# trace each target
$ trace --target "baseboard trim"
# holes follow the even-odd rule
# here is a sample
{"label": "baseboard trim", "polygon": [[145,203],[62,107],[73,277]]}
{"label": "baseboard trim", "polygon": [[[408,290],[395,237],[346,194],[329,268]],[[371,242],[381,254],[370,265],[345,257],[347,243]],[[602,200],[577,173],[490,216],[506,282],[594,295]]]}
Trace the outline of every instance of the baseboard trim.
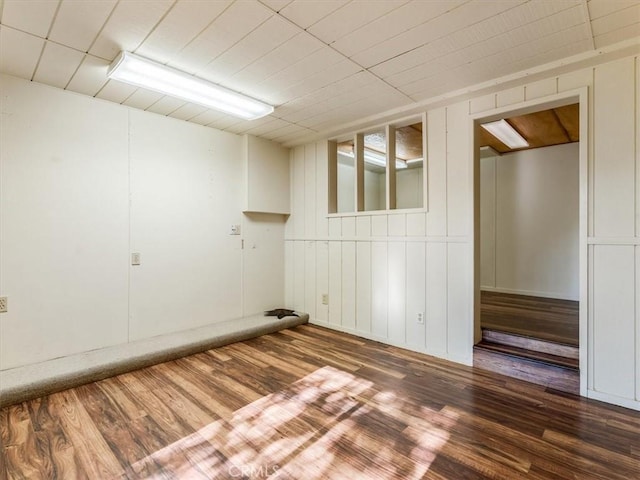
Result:
{"label": "baseboard trim", "polygon": [[381,343],[438,358],[450,361],[468,366],[472,366],[473,360],[472,352],[467,355],[451,353],[439,350],[430,350],[421,348],[411,344],[391,341],[387,338],[376,335],[369,332],[365,332],[326,321],[314,319],[310,319],[308,323],[315,325],[338,331]]}
{"label": "baseboard trim", "polygon": [[640,401],[620,397],[613,395],[595,391],[588,389],[587,392],[587,398],[600,401],[610,404],[616,405],[638,411],[640,411]]}
{"label": "baseboard trim", "polygon": [[217,323],[194,329],[73,355],[26,366],[0,371],[0,408],[124,373],[219,347],[297,326],[308,322],[309,318],[307,314],[300,313],[300,317],[290,316],[281,319],[256,315]]}

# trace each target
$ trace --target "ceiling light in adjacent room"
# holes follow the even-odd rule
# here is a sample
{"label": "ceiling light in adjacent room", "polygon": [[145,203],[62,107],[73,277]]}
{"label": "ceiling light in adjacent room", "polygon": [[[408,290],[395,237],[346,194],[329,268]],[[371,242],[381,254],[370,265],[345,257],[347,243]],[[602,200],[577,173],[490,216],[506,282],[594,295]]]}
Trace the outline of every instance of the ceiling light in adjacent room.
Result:
{"label": "ceiling light in adjacent room", "polygon": [[512,149],[528,147],[529,144],[506,120],[502,119],[498,121],[481,124],[482,127],[489,132],[507,146]]}
{"label": "ceiling light in adjacent room", "polygon": [[123,51],[116,58],[110,66],[107,75],[111,79],[116,80],[151,90],[233,115],[248,120],[252,120],[268,115],[274,111],[275,107],[178,70]]}

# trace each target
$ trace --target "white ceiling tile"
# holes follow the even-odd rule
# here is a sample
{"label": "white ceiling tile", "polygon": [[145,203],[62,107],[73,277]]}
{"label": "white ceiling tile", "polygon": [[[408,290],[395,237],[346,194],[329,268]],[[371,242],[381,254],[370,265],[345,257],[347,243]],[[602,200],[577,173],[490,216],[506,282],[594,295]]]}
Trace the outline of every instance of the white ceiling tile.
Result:
{"label": "white ceiling tile", "polygon": [[244,133],[256,136],[260,136],[267,132],[288,126],[289,122],[276,118],[270,116],[270,121],[263,124],[254,126],[253,122],[249,122],[249,128],[242,133]]}
{"label": "white ceiling tile", "polygon": [[41,54],[44,43],[43,39],[27,34],[3,25],[0,29],[0,71],[8,74],[27,79],[31,79]]}
{"label": "white ceiling tile", "polygon": [[[609,32],[640,23],[640,1],[634,5],[624,9],[612,13],[594,20],[591,22],[593,34],[595,37]],[[638,29],[638,34],[640,34],[640,29]]]}
{"label": "white ceiling tile", "polygon": [[311,55],[326,46],[321,42],[305,32],[300,32],[292,38],[243,69],[232,77],[232,81],[240,88],[256,84],[256,79],[264,80],[295,64],[306,57]]}
{"label": "white ceiling tile", "polygon": [[314,131],[298,125],[292,124],[287,124],[286,126],[266,132],[262,135],[263,137],[277,141],[276,139],[290,135],[300,135],[304,134],[305,135],[314,133]]}
{"label": "white ceiling tile", "polygon": [[135,52],[162,63],[166,63],[173,59],[175,55],[187,45],[230,5],[231,0],[198,2],[181,0],[175,4],[157,27]]}
{"label": "white ceiling tile", "polygon": [[494,0],[490,2],[475,0],[470,2],[457,5],[453,8],[447,9],[443,6],[437,11],[438,15],[414,28],[408,29],[393,37],[353,56],[353,60],[367,68],[412,50],[417,45],[423,45],[433,41],[492,16],[497,15],[508,9],[516,7],[518,3],[527,0]]}
{"label": "white ceiling tile", "polygon": [[339,51],[349,57],[402,33],[435,17],[460,4],[463,0],[450,1],[442,0],[436,0],[427,2],[420,0],[414,0],[402,6],[350,33],[335,41],[332,46]]}
{"label": "white ceiling tile", "polygon": [[98,93],[96,97],[116,103],[122,103],[138,88],[115,80],[109,80],[105,85]]}
{"label": "white ceiling tile", "polygon": [[178,99],[174,97],[165,96],[146,109],[149,111],[163,115],[168,115],[187,103],[183,100]]}
{"label": "white ceiling tile", "polygon": [[221,117],[207,126],[221,130],[225,130],[233,126],[246,122],[246,120],[242,120],[235,117],[228,115]]}
{"label": "white ceiling tile", "polygon": [[90,50],[90,54],[110,60],[114,59],[120,51],[134,51],[152,30],[173,4],[173,0],[120,0],[112,14]]}
{"label": "white ceiling tile", "polygon": [[116,4],[116,0],[84,0],[80,2],[71,0],[62,0],[62,1],[49,36],[50,40],[81,51],[86,53],[96,38]]}
{"label": "white ceiling tile", "polygon": [[73,49],[56,44],[52,42],[46,42],[44,50],[33,79],[34,81],[46,84],[60,88],[65,88],[68,83],[80,65],[84,58],[85,54]]}
{"label": "white ceiling tile", "polygon": [[279,11],[279,14],[283,16],[302,28],[305,29],[314,24],[334,11],[339,9],[345,5],[345,0],[295,0]]}
{"label": "white ceiling tile", "polygon": [[296,34],[298,29],[282,18],[277,16],[272,16],[252,31],[199,72],[202,76],[220,81],[225,80],[278,47]]}
{"label": "white ceiling tile", "polygon": [[45,38],[48,33],[58,5],[58,1],[54,0],[4,0],[4,4],[2,10],[2,24],[7,25],[31,34]]}
{"label": "white ceiling tile", "polygon": [[202,113],[208,109],[203,106],[191,103],[187,103],[169,114],[171,117],[183,120],[188,120]]}
{"label": "white ceiling tile", "polygon": [[368,23],[398,8],[409,1],[407,0],[390,0],[373,2],[369,0],[354,0],[345,5],[341,8],[329,14],[307,29],[311,33],[326,43],[329,44]]}
{"label": "white ceiling tile", "polygon": [[80,66],[67,86],[67,89],[80,93],[92,96],[96,95],[108,80],[106,75],[109,64],[106,60],[88,55],[86,55]]}
{"label": "white ceiling tile", "polygon": [[201,125],[208,125],[226,115],[226,114],[212,110],[208,109],[201,113],[202,114],[197,115],[189,120],[190,122],[197,123]]}
{"label": "white ceiling tile", "polygon": [[591,21],[611,14],[617,11],[625,9],[634,6],[638,4],[638,0],[588,0],[588,8]]}
{"label": "white ceiling tile", "polygon": [[164,96],[163,94],[153,91],[142,88],[138,88],[135,92],[126,99],[123,103],[125,105],[143,110],[145,110],[148,108]]}
{"label": "white ceiling tile", "polygon": [[214,81],[219,81],[220,77],[214,76],[208,66],[211,62],[238,42],[273,15],[272,11],[259,3],[242,1],[234,3],[216,18],[202,33],[186,46],[170,64],[176,68],[190,72]]}
{"label": "white ceiling tile", "polygon": [[261,2],[276,12],[277,12],[293,1],[294,0],[260,0]]}

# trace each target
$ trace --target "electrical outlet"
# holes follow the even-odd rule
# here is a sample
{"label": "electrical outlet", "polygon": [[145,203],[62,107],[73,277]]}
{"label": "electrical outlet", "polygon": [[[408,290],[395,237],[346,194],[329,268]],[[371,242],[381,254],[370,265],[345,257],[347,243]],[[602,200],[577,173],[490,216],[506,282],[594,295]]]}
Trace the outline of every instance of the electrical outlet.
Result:
{"label": "electrical outlet", "polygon": [[423,312],[419,312],[418,314],[417,312],[417,319],[416,319],[418,324],[424,324],[424,316]]}
{"label": "electrical outlet", "polygon": [[322,304],[324,305],[328,305],[329,303],[329,295],[327,294],[322,294]]}
{"label": "electrical outlet", "polygon": [[4,313],[8,312],[8,299],[6,296],[2,296],[1,298],[0,296],[0,313]]}
{"label": "electrical outlet", "polygon": [[131,254],[131,265],[136,266],[140,265],[141,263],[141,257],[140,253],[136,252],[135,252]]}
{"label": "electrical outlet", "polygon": [[241,234],[241,230],[240,225],[235,224],[230,226],[230,235],[239,235]]}

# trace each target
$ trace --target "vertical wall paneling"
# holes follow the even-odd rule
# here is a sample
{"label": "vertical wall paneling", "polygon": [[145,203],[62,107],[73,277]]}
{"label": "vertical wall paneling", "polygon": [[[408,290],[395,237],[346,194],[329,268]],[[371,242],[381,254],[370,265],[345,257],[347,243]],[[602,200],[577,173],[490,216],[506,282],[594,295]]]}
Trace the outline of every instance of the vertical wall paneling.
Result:
{"label": "vertical wall paneling", "polygon": [[447,234],[451,236],[461,236],[468,235],[470,213],[469,190],[469,151],[470,131],[467,110],[468,106],[466,102],[462,102],[447,108],[447,132],[446,137],[447,159],[446,181],[447,185],[446,203],[447,209]]}
{"label": "vertical wall paneling", "polygon": [[[327,195],[327,202],[326,202],[328,213],[337,213],[337,207],[337,143],[334,141],[328,141],[322,149],[317,148],[318,157],[323,159],[317,163],[317,172],[318,188],[324,190]],[[321,173],[322,164],[326,166],[325,173]],[[326,183],[320,183],[326,174]],[[319,200],[325,195],[318,195]],[[324,209],[321,203],[321,209]],[[326,147],[326,153],[324,150]]]}
{"label": "vertical wall paneling", "polygon": [[[316,143],[316,157],[315,161],[316,177],[316,183],[315,187],[316,191],[316,235],[320,238],[328,236],[328,224],[327,215],[330,211],[335,214],[335,211],[329,209],[329,187],[331,184],[329,178],[328,153],[329,144],[334,142],[321,141]],[[337,163],[333,162],[334,170]],[[332,200],[337,202],[337,197]]]}
{"label": "vertical wall paneling", "polygon": [[290,308],[293,309],[294,301],[294,293],[293,288],[295,271],[294,258],[294,241],[285,241],[285,302],[286,308]]}
{"label": "vertical wall paneling", "polygon": [[298,239],[303,238],[305,227],[305,220],[304,216],[305,212],[305,147],[301,146],[293,149],[292,164],[293,177],[293,182],[291,186],[292,192],[292,196],[291,215],[289,221],[293,222],[292,234],[294,238]]}
{"label": "vertical wall paneling", "polygon": [[480,252],[481,287],[496,287],[496,170],[496,166],[497,156],[492,156],[485,158],[481,158],[479,167],[480,171],[480,230],[481,234],[480,239],[481,254]]}
{"label": "vertical wall paneling", "polygon": [[328,321],[329,310],[329,306],[322,301],[322,297],[329,294],[329,243],[326,241],[318,241],[316,244],[316,285],[317,293],[316,298],[317,302],[316,311],[316,319],[320,321]]}
{"label": "vertical wall paneling", "polygon": [[356,234],[356,217],[342,217],[342,233],[341,231],[343,237],[354,237]]}
{"label": "vertical wall paneling", "polygon": [[371,262],[371,242],[356,242],[356,330],[370,334],[371,330],[371,305],[372,301],[371,292],[372,273]]}
{"label": "vertical wall paneling", "polygon": [[469,113],[473,114],[497,108],[496,107],[496,93],[493,93],[478,97],[470,100],[469,105]]}
{"label": "vertical wall paneling", "polygon": [[364,211],[365,207],[364,186],[365,169],[364,164],[364,135],[360,133],[355,135],[354,142],[355,164],[355,171],[356,173],[354,178],[355,184],[355,201],[356,211]]}
{"label": "vertical wall paneling", "polygon": [[551,95],[557,93],[557,77],[552,77],[535,82],[527,84],[525,87],[525,97],[526,101],[538,98]]}
{"label": "vertical wall paneling", "polygon": [[503,107],[501,106],[511,105],[523,102],[525,98],[525,88],[521,86],[516,87],[498,92],[496,96],[496,103],[497,107]]}
{"label": "vertical wall paneling", "polygon": [[448,243],[447,266],[448,270],[447,283],[448,300],[447,311],[447,351],[457,359],[461,360],[471,352],[472,340],[471,332],[473,327],[473,321],[470,317],[470,311],[469,307],[472,300],[470,293],[471,271],[469,267],[469,246],[464,243]]}
{"label": "vertical wall paneling", "polygon": [[342,273],[341,284],[342,290],[341,295],[342,309],[341,316],[342,326],[346,327],[350,329],[355,329],[356,325],[356,243],[353,241],[342,242]]}
{"label": "vertical wall paneling", "polygon": [[337,241],[330,241],[329,244],[329,323],[340,325],[341,323],[342,285],[342,255],[341,242]]}
{"label": "vertical wall paneling", "polygon": [[630,332],[634,332],[635,314],[635,268],[634,247],[629,245],[595,245],[594,250],[594,282],[593,286],[594,308],[594,352],[594,390],[624,398],[631,399],[635,397],[634,385],[635,379],[635,338]]}
{"label": "vertical wall paneling", "polygon": [[406,214],[394,214],[388,216],[388,235],[402,237],[406,236]]}
{"label": "vertical wall paneling", "polygon": [[371,311],[372,329],[372,333],[378,337],[387,338],[388,300],[388,265],[387,258],[388,254],[386,242],[371,242],[371,287],[372,307]]}
{"label": "vertical wall paneling", "polygon": [[422,237],[426,235],[426,228],[425,213],[410,213],[406,215],[406,236],[417,236]]}
{"label": "vertical wall paneling", "polygon": [[388,242],[388,336],[389,340],[395,343],[402,344],[406,342],[405,312],[406,306],[406,246],[404,242]]}
{"label": "vertical wall paneling", "polygon": [[316,247],[316,241],[305,241],[305,266],[304,295],[304,309],[303,311],[309,314],[310,318],[316,318],[316,310],[317,296],[316,281],[317,277],[316,270],[316,260],[317,256]]}
{"label": "vertical wall paneling", "polygon": [[447,195],[446,137],[446,108],[440,108],[427,112],[428,136],[427,147],[429,163],[428,182],[427,192],[429,208],[426,218],[427,224],[426,229],[429,235],[438,236],[446,235]]}
{"label": "vertical wall paneling", "polygon": [[[425,350],[425,319],[426,265],[426,250],[424,242],[407,242],[406,248],[406,326],[407,344],[414,348],[421,350]],[[418,323],[418,314],[422,314],[422,323]]]}
{"label": "vertical wall paneling", "polygon": [[640,105],[640,57],[635,57],[635,85],[636,89],[635,104],[635,168],[636,172],[635,187],[635,198],[636,202],[635,213],[635,235],[640,237]]}
{"label": "vertical wall paneling", "polygon": [[635,395],[635,400],[640,401],[640,307],[640,246],[635,246],[635,304],[636,308],[635,313],[635,351],[636,357],[635,372],[636,376],[635,383],[636,390]]}
{"label": "vertical wall paneling", "polygon": [[628,58],[599,66],[595,69],[595,100],[594,109],[595,131],[594,195],[595,199],[594,224],[595,237],[616,237],[635,236],[635,164],[634,135],[635,103],[628,100],[635,97],[635,66],[632,58]]}
{"label": "vertical wall paneling", "polygon": [[357,216],[356,219],[356,234],[358,238],[367,238],[371,236],[371,217],[367,216]]}
{"label": "vertical wall paneling", "polygon": [[447,274],[447,243],[426,243],[426,313],[425,317],[426,345],[428,351],[442,356],[446,354],[447,348]]}
{"label": "vertical wall paneling", "polygon": [[396,208],[396,165],[395,161],[396,155],[396,143],[395,128],[391,125],[387,125],[385,133],[386,139],[387,173],[386,171],[386,209],[391,210]]}
{"label": "vertical wall paneling", "polygon": [[329,235],[330,238],[338,238],[342,236],[342,221],[340,217],[333,217],[328,219],[328,223]]}
{"label": "vertical wall paneling", "polygon": [[376,237],[386,237],[388,234],[387,221],[388,223],[388,215],[375,215],[371,217],[371,236]]}
{"label": "vertical wall paneling", "polygon": [[305,248],[305,241],[293,241],[294,245],[293,249],[295,270],[294,273],[293,298],[293,309],[300,311],[305,311],[305,259],[306,255]]}
{"label": "vertical wall paneling", "polygon": [[317,209],[316,200],[316,143],[304,145],[305,158],[304,159],[304,195],[305,201],[304,205],[305,209],[304,218],[304,233],[306,238],[314,238],[316,234],[316,213]]}

